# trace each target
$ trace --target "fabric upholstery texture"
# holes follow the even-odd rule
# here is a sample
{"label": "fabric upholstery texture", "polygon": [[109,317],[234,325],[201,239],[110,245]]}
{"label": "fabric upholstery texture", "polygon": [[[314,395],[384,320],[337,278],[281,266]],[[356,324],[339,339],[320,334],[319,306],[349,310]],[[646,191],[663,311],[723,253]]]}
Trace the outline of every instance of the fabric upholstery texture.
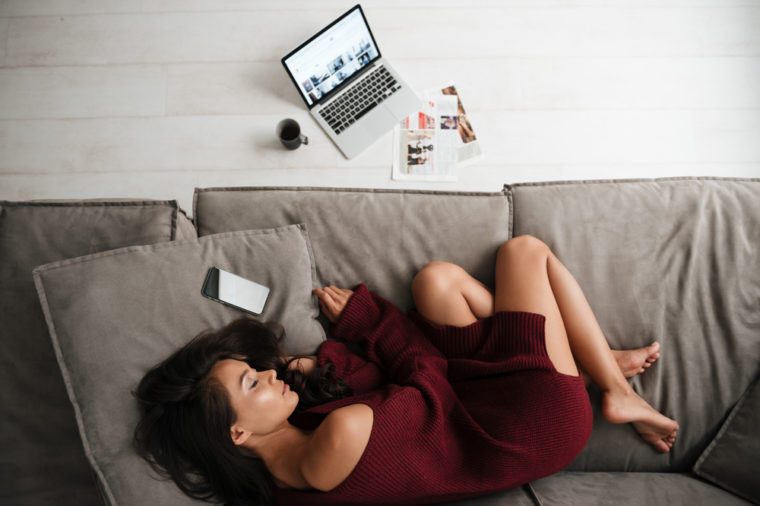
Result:
{"label": "fabric upholstery texture", "polygon": [[274,188],[260,187],[195,189],[193,216],[200,236],[229,231],[279,226],[295,223],[307,223],[316,260],[318,280],[321,285],[352,286],[364,280],[379,294],[405,310],[412,306],[411,281],[418,270],[431,260],[444,260],[456,263],[493,290],[494,268],[498,247],[509,238],[510,203],[505,193],[461,192],[442,192],[406,190],[294,187]]}
{"label": "fabric upholstery texture", "polygon": [[643,346],[656,339],[662,344],[660,359],[643,374],[632,379],[633,388],[659,410],[680,423],[678,440],[669,454],[659,454],[641,440],[629,424],[613,425],[603,420],[599,408],[599,391],[594,389],[595,425],[590,442],[568,470],[601,471],[688,471],[717,433],[725,416],[757,374],[760,361],[760,256],[757,248],[760,243],[760,179],[710,178],[666,178],[651,180],[545,182],[507,185],[514,200],[514,235],[531,234],[546,242],[577,280],[612,348],[622,349]]}
{"label": "fabric upholstery texture", "polygon": [[464,500],[438,503],[441,506],[535,506],[536,503],[532,500],[528,492],[522,487],[518,487],[487,495],[473,499],[468,499]]}
{"label": "fabric upholstery texture", "polygon": [[172,241],[181,228],[186,235],[194,235],[192,225],[175,201],[90,199],[82,200],[0,201],[0,352],[0,490],[0,503],[8,505],[32,505],[60,503],[63,498],[71,504],[86,505],[101,504],[93,473],[85,457],[75,419],[55,357],[32,277],[32,268],[40,264],[130,245]]}
{"label": "fabric upholstery texture", "polygon": [[760,504],[760,482],[757,475],[760,468],[760,379],[756,379],[732,410],[718,434],[698,460],[693,471],[699,476],[728,490],[748,499],[756,504]]}
{"label": "fabric upholstery texture", "polygon": [[270,229],[218,234],[198,239],[123,248],[39,266],[34,271],[34,278],[62,376],[75,411],[80,434],[88,457],[99,478],[109,504],[191,504],[195,502],[183,495],[174,483],[149,479],[156,474],[131,448],[131,440],[138,418],[137,403],[131,394],[146,371],[202,331],[218,328],[241,316],[241,312],[202,296],[201,287],[209,267],[217,266],[268,286],[271,291],[260,321],[279,321],[286,330],[281,349],[291,354],[313,352],[326,337],[317,319],[318,306],[311,291],[315,285],[314,266],[305,226],[298,224]]}
{"label": "fabric upholstery texture", "polygon": [[[744,499],[688,472],[703,454],[695,472],[719,462],[730,472],[743,462],[739,453],[723,452],[735,431],[731,420],[745,420],[739,402],[760,367],[760,255],[760,179],[687,177],[676,178],[534,182],[505,185],[503,192],[487,193],[350,188],[266,187],[196,189],[192,221],[171,201],[78,200],[30,203],[0,202],[0,384],[0,444],[0,504],[98,504],[87,463],[97,464],[107,486],[101,495],[109,504],[196,504],[170,484],[155,482],[148,467],[134,456],[97,444],[83,448],[69,394],[73,393],[85,428],[100,424],[101,430],[82,433],[112,439],[126,431],[108,426],[109,403],[94,399],[100,394],[91,378],[101,378],[106,364],[123,391],[154,363],[203,329],[224,323],[235,311],[203,298],[201,312],[189,310],[182,283],[172,282],[172,293],[155,294],[156,307],[134,295],[140,291],[128,279],[129,298],[105,279],[101,285],[83,275],[113,262],[90,254],[136,244],[142,245],[220,233],[303,224],[307,227],[316,268],[314,286],[333,284],[346,287],[364,281],[403,310],[413,307],[410,284],[415,273],[431,259],[447,260],[459,264],[493,291],[497,247],[510,237],[529,233],[545,241],[578,281],[613,349],[639,347],[657,338],[663,346],[661,359],[643,375],[630,380],[635,390],[682,426],[672,453],[662,456],[642,442],[630,425],[611,425],[600,418],[598,389],[590,388],[596,425],[587,446],[566,471],[533,483],[542,504],[748,504]],[[139,336],[101,342],[104,322],[98,318],[87,348],[74,346],[75,338],[53,338],[73,345],[59,357],[68,368],[60,371],[30,272],[35,265],[90,255],[38,275],[45,292],[56,286],[56,302],[51,305],[50,318],[79,311],[95,320],[95,311],[85,309],[78,297],[66,298],[67,290],[100,290],[131,311],[144,308],[139,317],[124,316],[114,335],[122,336],[137,324]],[[522,489],[512,490],[455,504],[532,504]],[[167,284],[174,260],[162,264],[167,273],[139,289]],[[132,258],[148,252],[139,247],[114,258]],[[297,248],[281,255],[284,261],[301,255]],[[163,311],[167,299],[178,308],[175,314]],[[200,284],[192,283],[194,295],[200,298]],[[237,253],[230,260],[245,265]],[[310,318],[319,312],[315,300]],[[733,443],[747,446],[746,438]]]}
{"label": "fabric upholstery texture", "polygon": [[748,506],[750,503],[730,493],[685,473],[595,472],[571,472],[565,471],[533,482],[532,486],[543,505],[579,506],[600,505],[649,506],[656,505],[704,505],[727,506]]}
{"label": "fabric upholstery texture", "polygon": [[188,240],[198,238],[197,233],[192,219],[187,217],[185,211],[180,208],[178,211],[178,216],[175,237],[176,240]]}

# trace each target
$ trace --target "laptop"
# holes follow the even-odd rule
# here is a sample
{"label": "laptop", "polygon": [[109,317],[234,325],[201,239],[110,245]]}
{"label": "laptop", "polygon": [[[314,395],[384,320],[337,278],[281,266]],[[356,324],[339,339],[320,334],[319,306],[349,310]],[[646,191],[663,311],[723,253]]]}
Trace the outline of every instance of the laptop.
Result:
{"label": "laptop", "polygon": [[330,24],[280,60],[299,91],[311,114],[341,151],[346,158],[352,158],[374,143],[408,115],[421,108],[422,101],[382,56],[369,27],[361,7],[357,4]]}

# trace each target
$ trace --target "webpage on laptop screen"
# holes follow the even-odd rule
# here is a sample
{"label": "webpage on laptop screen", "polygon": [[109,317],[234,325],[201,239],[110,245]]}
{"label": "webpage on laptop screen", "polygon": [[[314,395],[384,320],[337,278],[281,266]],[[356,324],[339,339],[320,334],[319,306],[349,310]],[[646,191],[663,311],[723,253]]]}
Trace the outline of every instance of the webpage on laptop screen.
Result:
{"label": "webpage on laptop screen", "polygon": [[285,61],[307,103],[311,105],[327,94],[346,79],[378,56],[378,52],[360,11],[357,9]]}

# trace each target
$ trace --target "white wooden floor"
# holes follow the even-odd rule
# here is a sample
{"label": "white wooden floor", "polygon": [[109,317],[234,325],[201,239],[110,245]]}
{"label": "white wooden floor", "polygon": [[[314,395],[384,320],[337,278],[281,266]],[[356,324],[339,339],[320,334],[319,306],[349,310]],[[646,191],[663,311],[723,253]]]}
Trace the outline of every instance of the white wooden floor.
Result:
{"label": "white wooden floor", "polygon": [[[392,133],[385,136],[359,157],[347,161],[315,123],[280,64],[281,57],[354,4],[350,1],[157,0],[0,0],[0,199],[128,197],[175,198],[190,213],[194,186],[324,186],[499,191],[506,182],[699,175],[760,177],[760,0],[365,0],[362,5],[381,51],[418,91],[450,79],[456,83],[486,157],[459,172],[459,181],[434,183],[399,182],[391,179]],[[273,132],[277,121],[292,116],[301,122],[311,144],[292,152],[280,147]]]}

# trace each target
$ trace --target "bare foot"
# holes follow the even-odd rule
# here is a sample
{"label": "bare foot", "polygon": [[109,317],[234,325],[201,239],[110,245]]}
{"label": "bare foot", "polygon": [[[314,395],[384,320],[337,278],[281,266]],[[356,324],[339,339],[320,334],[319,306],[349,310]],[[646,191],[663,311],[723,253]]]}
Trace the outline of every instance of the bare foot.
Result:
{"label": "bare foot", "polygon": [[602,412],[607,421],[618,424],[630,422],[642,438],[657,450],[663,453],[669,452],[675,441],[679,425],[676,421],[665,416],[657,411],[636,393],[631,390],[628,394],[613,394],[605,391],[602,398]]}
{"label": "bare foot", "polygon": [[644,372],[660,357],[660,344],[656,341],[649,345],[650,346],[629,350],[611,350],[624,376],[628,378]]}

